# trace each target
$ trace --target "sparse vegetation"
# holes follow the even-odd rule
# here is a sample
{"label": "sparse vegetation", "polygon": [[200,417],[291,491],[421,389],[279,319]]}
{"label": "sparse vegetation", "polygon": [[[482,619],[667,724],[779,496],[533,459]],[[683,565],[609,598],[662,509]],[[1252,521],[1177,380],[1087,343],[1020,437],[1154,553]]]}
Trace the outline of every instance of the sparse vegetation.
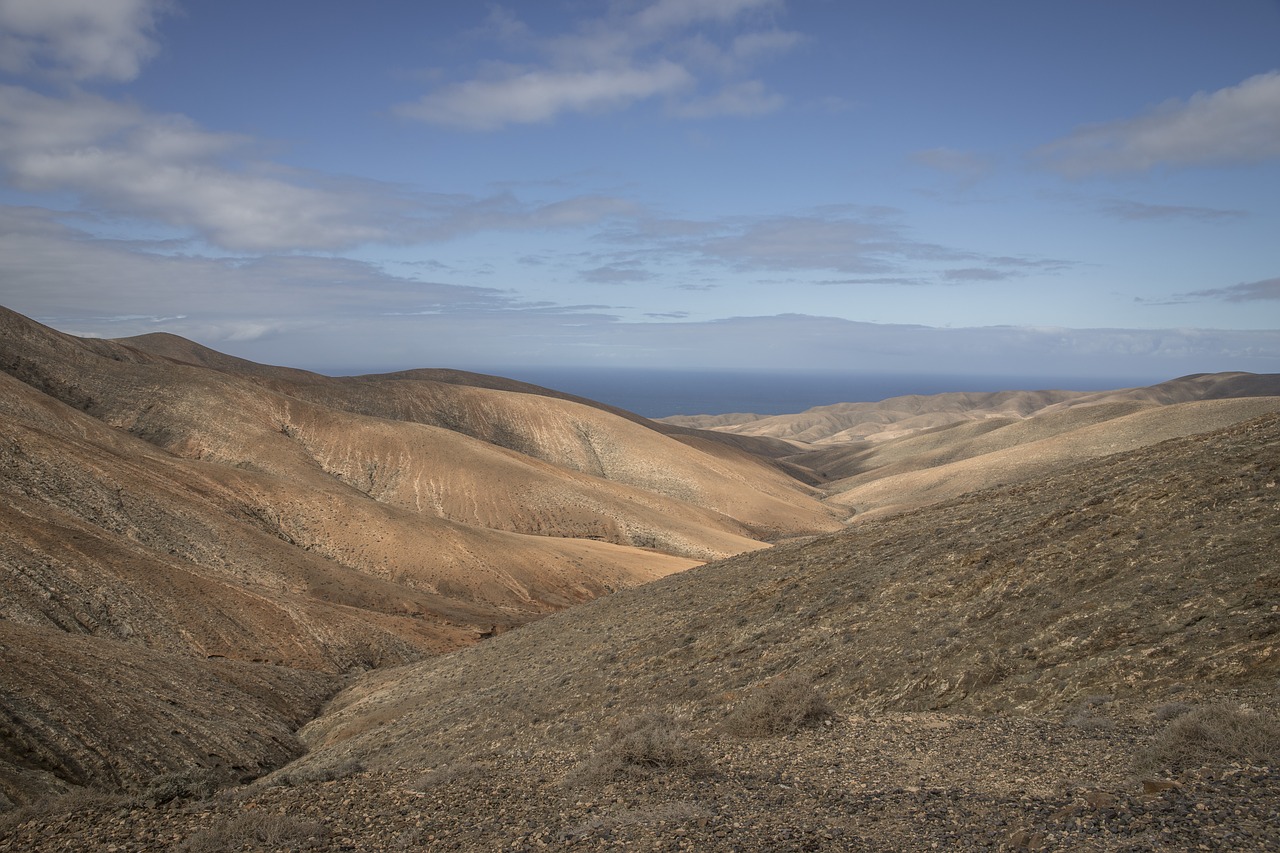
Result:
{"label": "sparse vegetation", "polygon": [[0,836],[25,822],[40,817],[51,817],[96,809],[105,810],[126,806],[132,803],[132,798],[125,794],[117,792],[110,792],[89,788],[74,788],[64,794],[45,798],[33,803],[0,812]]}
{"label": "sparse vegetation", "polygon": [[285,815],[251,811],[194,834],[176,848],[179,853],[226,853],[243,849],[262,850],[278,850],[293,849],[310,850],[323,849],[327,832],[323,825],[313,821],[301,820]]}
{"label": "sparse vegetation", "polygon": [[809,676],[801,674],[789,674],[761,685],[747,695],[731,712],[725,722],[725,732],[740,737],[768,737],[791,734],[805,727],[816,725],[831,716],[831,709],[826,699],[817,689]]}
{"label": "sparse vegetation", "polygon": [[1237,762],[1264,765],[1280,762],[1280,719],[1272,715],[1227,705],[1209,705],[1185,712],[1169,722],[1135,758],[1134,768],[1139,774],[1177,773],[1202,767]]}
{"label": "sparse vegetation", "polygon": [[1170,702],[1159,705],[1152,711],[1152,715],[1156,721],[1165,722],[1172,720],[1183,715],[1192,710],[1195,707],[1185,702]]}
{"label": "sparse vegetation", "polygon": [[353,760],[348,760],[335,765],[302,768],[286,767],[264,778],[263,783],[272,785],[292,787],[332,781],[356,775],[365,769],[361,763]]}
{"label": "sparse vegetation", "polygon": [[709,765],[701,750],[682,732],[678,723],[667,714],[647,713],[622,719],[595,745],[590,756],[575,768],[570,777],[570,782],[601,783],[647,775],[657,771],[679,770],[696,775],[706,771]]}
{"label": "sparse vegetation", "polygon": [[597,816],[577,827],[568,829],[564,834],[565,839],[571,842],[595,832],[610,831],[620,828],[638,826],[678,825],[698,821],[705,822],[712,814],[701,806],[686,802],[679,801],[659,804],[645,809],[622,810],[602,817]]}
{"label": "sparse vegetation", "polygon": [[152,779],[142,792],[142,798],[158,805],[164,804],[175,800],[194,799],[204,799],[212,796],[225,784],[214,771],[203,768],[194,768],[186,770],[163,774]]}

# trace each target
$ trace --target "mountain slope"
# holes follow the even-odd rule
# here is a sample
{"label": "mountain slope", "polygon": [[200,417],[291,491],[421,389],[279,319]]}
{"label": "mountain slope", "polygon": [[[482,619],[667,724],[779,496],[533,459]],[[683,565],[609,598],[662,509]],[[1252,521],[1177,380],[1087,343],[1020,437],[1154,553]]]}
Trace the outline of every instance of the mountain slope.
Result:
{"label": "mountain slope", "polygon": [[[312,750],[271,778],[190,810],[108,805],[32,815],[16,824],[11,837],[42,851],[50,831],[125,844],[153,836],[206,844],[247,831],[246,813],[296,815],[282,830],[369,852],[421,845],[440,850],[548,848],[700,850],[984,849],[1276,849],[1279,790],[1280,565],[1280,415],[1273,414],[1215,432],[1183,437],[884,518],[861,521],[842,533],[731,558],[585,604],[459,652],[361,676],[300,733]],[[1196,725],[1186,737],[1214,740],[1228,723],[1263,741],[1259,750],[1174,759],[1156,748],[1184,717]],[[824,695],[832,711],[809,729],[743,732],[733,724],[750,705],[783,720],[797,689]]]}
{"label": "mountain slope", "polygon": [[[136,787],[152,775],[193,761],[206,769],[267,767],[297,751],[209,727],[244,725],[231,714],[181,722],[190,709],[167,710],[176,684],[197,694],[203,679],[216,683],[227,663],[252,662],[288,696],[297,684],[310,709],[336,684],[328,675],[405,662],[465,645],[575,603],[683,570],[703,560],[767,546],[763,538],[835,529],[839,523],[810,488],[742,449],[743,442],[672,438],[637,419],[558,397],[411,379],[336,379],[242,362],[169,337],[150,341],[153,352],[117,342],[73,338],[0,309],[0,622],[24,653],[0,670],[1,738],[15,749],[0,753],[0,793],[19,801],[70,783]],[[265,731],[287,730],[310,713],[298,706],[284,716],[260,709]],[[201,738],[220,745],[217,760],[197,757]],[[77,694],[92,685],[104,698],[86,706]],[[107,655],[115,662],[111,671],[92,669]]]}
{"label": "mountain slope", "polygon": [[[715,728],[744,689],[790,671],[810,673],[842,711],[933,710],[1060,712],[1091,695],[1105,693],[1126,715],[1148,710],[1175,695],[1185,700],[1226,689],[1254,691],[1273,702],[1280,652],[1280,569],[1273,557],[1280,545],[1280,415],[1270,415],[1222,431],[1181,438],[1083,465],[1062,467],[1048,477],[976,493],[882,520],[869,520],[839,534],[714,563],[576,608],[469,650],[367,676],[303,732],[315,749],[303,762],[366,761],[391,765],[439,758],[443,743],[474,749],[528,726],[549,744],[582,744],[605,718],[649,709],[679,712],[697,732]],[[414,734],[435,731],[439,739],[425,745]],[[476,701],[488,709],[481,718],[470,709]]]}
{"label": "mountain slope", "polygon": [[1196,401],[1154,406],[1125,402],[1059,410],[987,430],[971,440],[958,440],[959,434],[938,435],[938,447],[926,451],[922,445],[934,435],[919,433],[873,449],[867,456],[883,465],[869,465],[865,472],[828,484],[830,505],[844,506],[857,513],[881,513],[916,507],[1001,483],[1017,482],[1047,473],[1062,465],[1155,444],[1164,440],[1219,428],[1280,409],[1280,397],[1251,397]]}
{"label": "mountain slope", "polygon": [[1152,386],[1095,392],[1052,390],[1030,391],[962,392],[894,397],[876,402],[840,403],[817,407],[801,413],[763,417],[746,414],[736,421],[725,415],[685,416],[662,419],[673,424],[737,434],[782,439],[804,446],[838,445],[859,441],[883,441],[966,421],[1024,419],[1067,409],[1114,403],[1165,405],[1198,400],[1267,396],[1280,396],[1280,375],[1238,373],[1194,374]]}

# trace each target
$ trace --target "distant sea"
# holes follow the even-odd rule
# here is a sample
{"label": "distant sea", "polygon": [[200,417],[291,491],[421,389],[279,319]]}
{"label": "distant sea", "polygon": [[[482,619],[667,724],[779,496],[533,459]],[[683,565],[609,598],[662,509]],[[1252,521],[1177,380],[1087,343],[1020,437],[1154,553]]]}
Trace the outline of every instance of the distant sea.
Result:
{"label": "distant sea", "polygon": [[482,371],[535,384],[616,406],[647,417],[726,413],[785,414],[801,412],[814,407],[845,402],[873,402],[896,396],[961,391],[980,392],[1014,390],[1104,390],[1153,384],[1173,377],[1131,377],[995,376],[959,375],[730,371],[693,371],[589,368],[509,368]]}

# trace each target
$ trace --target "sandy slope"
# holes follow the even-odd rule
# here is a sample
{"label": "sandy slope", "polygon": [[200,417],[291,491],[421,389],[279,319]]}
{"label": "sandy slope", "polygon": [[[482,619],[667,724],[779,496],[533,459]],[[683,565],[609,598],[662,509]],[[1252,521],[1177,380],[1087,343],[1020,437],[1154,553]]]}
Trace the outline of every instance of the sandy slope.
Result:
{"label": "sandy slope", "polygon": [[730,415],[687,416],[663,419],[681,425],[754,436],[767,436],[790,441],[803,446],[837,445],[859,441],[883,441],[966,421],[1023,419],[1066,409],[1112,403],[1132,403],[1162,405],[1205,399],[1280,395],[1280,376],[1238,373],[1194,374],[1153,386],[1096,392],[1049,390],[1016,390],[984,393],[958,392],[933,395],[907,395],[876,402],[840,403],[817,407],[801,413],[765,417],[745,415],[738,419]]}
{"label": "sandy slope", "polygon": [[[960,436],[943,434],[938,446],[922,453],[920,447],[911,447],[902,458],[830,485],[830,504],[846,507],[860,515],[895,511],[920,506],[1001,483],[1018,482],[1049,473],[1062,465],[1155,444],[1166,439],[1212,430],[1280,409],[1280,397],[1249,398],[1195,401],[1134,410],[1135,403],[1103,404],[1090,408],[1061,410],[1024,421],[1010,423],[972,439],[947,442]],[[916,435],[913,442],[918,445],[919,439],[934,437]]]}

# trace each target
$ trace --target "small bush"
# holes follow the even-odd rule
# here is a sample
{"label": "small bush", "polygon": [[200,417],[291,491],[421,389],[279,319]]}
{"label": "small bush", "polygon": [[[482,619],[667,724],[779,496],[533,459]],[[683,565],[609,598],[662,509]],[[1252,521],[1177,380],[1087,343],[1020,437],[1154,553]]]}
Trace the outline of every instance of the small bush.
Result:
{"label": "small bush", "polygon": [[152,779],[142,792],[141,797],[158,805],[181,799],[205,799],[214,795],[222,785],[216,773],[206,769],[190,769],[160,775]]}
{"label": "small bush", "polygon": [[1213,705],[1190,710],[1171,720],[1135,758],[1134,767],[1140,773],[1165,771],[1176,772],[1236,761],[1263,764],[1280,761],[1280,720],[1273,716],[1224,705]]}
{"label": "small bush", "polygon": [[81,787],[73,787],[63,793],[55,794],[24,805],[13,804],[7,809],[0,812],[0,832],[8,831],[21,823],[37,817],[58,816],[94,810],[105,810],[131,806],[135,804],[134,800],[123,792]]}
{"label": "small bush", "polygon": [[817,725],[831,716],[831,710],[825,698],[816,688],[808,676],[793,674],[769,682],[755,689],[734,708],[726,720],[724,728],[727,733],[740,737],[767,737],[791,734],[805,727]]}
{"label": "small bush", "polygon": [[658,771],[677,769],[696,774],[706,771],[706,759],[696,745],[688,740],[670,716],[654,713],[648,713],[622,720],[596,744],[590,757],[578,765],[572,775],[572,780],[587,782],[606,782],[626,778],[636,778]]}
{"label": "small bush", "polygon": [[1169,702],[1156,707],[1152,712],[1153,717],[1158,721],[1165,722],[1172,720],[1185,714],[1193,709],[1193,706],[1182,702]]}
{"label": "small bush", "polygon": [[224,853],[245,848],[276,850],[285,848],[306,849],[323,849],[327,830],[319,823],[297,819],[284,815],[253,811],[228,820],[193,834],[176,849],[181,853]]}
{"label": "small bush", "polygon": [[335,765],[303,767],[299,768],[288,766],[263,779],[271,786],[278,787],[297,787],[349,778],[365,771],[364,765],[354,760],[348,760]]}

